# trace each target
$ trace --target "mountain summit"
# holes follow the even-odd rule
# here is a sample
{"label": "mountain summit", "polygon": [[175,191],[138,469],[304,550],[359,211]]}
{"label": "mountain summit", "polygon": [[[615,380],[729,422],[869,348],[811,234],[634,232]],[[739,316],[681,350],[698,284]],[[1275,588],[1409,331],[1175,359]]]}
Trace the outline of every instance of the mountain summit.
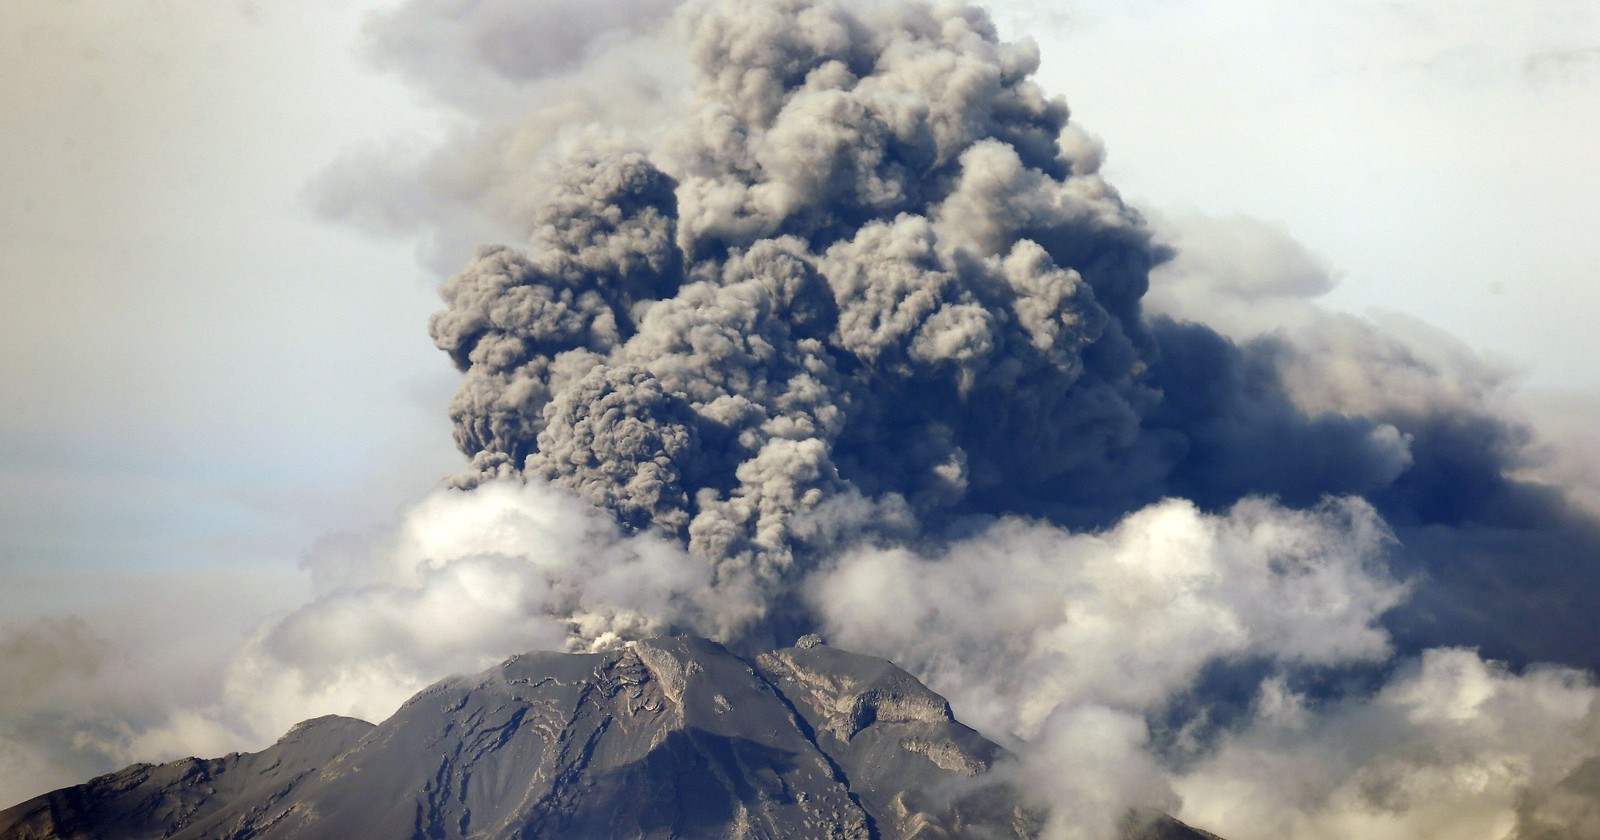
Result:
{"label": "mountain summit", "polygon": [[[955,720],[946,700],[888,661],[830,648],[812,636],[791,647],[746,660],[703,638],[677,637],[638,642],[612,653],[520,655],[475,676],[446,679],[418,693],[381,725],[333,716],[303,722],[265,751],[128,768],[0,811],[0,839],[84,838],[349,838],[892,838],[1031,837],[1041,829],[1043,815],[1021,804],[994,768],[1006,751]],[[1201,840],[1210,836],[1160,816],[1129,820],[1128,836],[1164,840]]]}

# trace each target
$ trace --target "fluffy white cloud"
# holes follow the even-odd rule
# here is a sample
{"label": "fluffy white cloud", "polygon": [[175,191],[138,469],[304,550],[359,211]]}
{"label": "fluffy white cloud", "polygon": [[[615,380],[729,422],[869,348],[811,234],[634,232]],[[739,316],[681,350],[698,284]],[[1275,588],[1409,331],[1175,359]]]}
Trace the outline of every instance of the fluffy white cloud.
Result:
{"label": "fluffy white cloud", "polygon": [[1223,515],[1207,515],[1185,500],[1168,500],[1134,513],[1104,533],[1078,534],[1045,524],[1007,518],[924,559],[904,547],[851,552],[811,582],[812,601],[838,645],[882,654],[926,675],[979,725],[1029,738],[1056,708],[1090,703],[1141,711],[1153,708],[1193,682],[1203,667],[1214,660],[1258,657],[1317,664],[1380,660],[1389,654],[1388,638],[1376,620],[1404,597],[1406,587],[1388,576],[1382,555],[1392,538],[1372,509],[1356,499],[1331,500],[1311,511],[1295,511],[1252,498]]}
{"label": "fluffy white cloud", "polygon": [[669,540],[650,534],[625,535],[613,520],[564,490],[532,483],[488,483],[469,491],[439,490],[408,510],[394,529],[361,546],[307,559],[324,588],[315,600],[264,626],[232,666],[224,706],[264,734],[281,732],[300,719],[335,712],[380,721],[416,690],[447,674],[474,671],[523,650],[598,647],[664,632],[678,621],[692,620],[711,608],[709,567]]}
{"label": "fluffy white cloud", "polygon": [[1152,750],[1145,717],[1194,685],[1208,663],[1257,658],[1307,666],[1380,661],[1390,656],[1389,640],[1377,620],[1405,597],[1407,586],[1389,576],[1383,557],[1393,538],[1372,508],[1355,499],[1333,499],[1312,510],[1290,510],[1264,500],[1248,499],[1221,516],[1204,514],[1188,501],[1168,500],[1134,513],[1103,533],[1079,533],[1020,519],[1003,519],[926,557],[904,547],[853,551],[810,581],[811,599],[834,643],[887,656],[922,675],[949,697],[960,718],[992,734],[1020,738],[1024,786],[1053,808],[1052,837],[1106,837],[1129,805],[1173,808],[1178,803]]}
{"label": "fluffy white cloud", "polygon": [[1439,648],[1403,665],[1392,679],[1371,697],[1349,699],[1315,711],[1274,680],[1263,685],[1254,718],[1212,755],[1174,782],[1184,801],[1183,816],[1235,840],[1363,838],[1369,840],[1521,840],[1592,837],[1600,833],[1600,691],[1588,673],[1557,667],[1535,667],[1519,675],[1466,649]]}

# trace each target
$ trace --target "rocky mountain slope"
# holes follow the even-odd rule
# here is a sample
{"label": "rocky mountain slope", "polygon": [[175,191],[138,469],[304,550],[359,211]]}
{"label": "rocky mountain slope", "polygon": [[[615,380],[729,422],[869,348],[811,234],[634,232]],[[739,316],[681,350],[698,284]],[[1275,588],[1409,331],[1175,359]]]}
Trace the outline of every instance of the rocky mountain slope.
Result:
{"label": "rocky mountain slope", "polygon": [[[806,641],[747,661],[704,639],[682,637],[641,642],[617,652],[583,655],[532,652],[472,677],[447,679],[421,692],[380,725],[334,716],[305,721],[263,752],[128,768],[0,811],[0,839],[157,838],[212,840],[227,838],[426,838],[622,837],[661,838],[893,838],[1028,837],[1040,830],[1042,816],[1021,805],[990,768],[1005,755],[1001,748],[954,720],[947,701],[889,662]],[[1160,816],[1129,822],[1129,836],[1152,840],[1201,840],[1210,836]]]}

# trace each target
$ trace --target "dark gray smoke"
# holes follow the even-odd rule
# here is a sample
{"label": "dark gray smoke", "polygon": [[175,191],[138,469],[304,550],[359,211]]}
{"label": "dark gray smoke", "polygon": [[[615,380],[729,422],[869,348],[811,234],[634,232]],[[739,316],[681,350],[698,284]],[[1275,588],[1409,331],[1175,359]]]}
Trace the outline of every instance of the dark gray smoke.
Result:
{"label": "dark gray smoke", "polygon": [[488,250],[444,288],[451,308],[433,321],[433,335],[468,377],[453,406],[458,438],[478,478],[533,474],[570,487],[634,527],[653,526],[681,536],[724,577],[753,576],[778,601],[811,546],[795,525],[830,500],[849,496],[867,502],[862,527],[935,528],[959,515],[1098,505],[1094,477],[1110,474],[1140,436],[1141,416],[1159,401],[1147,375],[1157,351],[1137,306],[1149,268],[1162,257],[1141,224],[1086,162],[1068,160],[1056,143],[1067,123],[1067,109],[1027,81],[1037,56],[999,41],[989,20],[977,10],[895,7],[864,17],[838,7],[780,4],[753,8],[707,5],[691,13],[699,100],[672,153],[683,165],[676,184],[637,153],[579,160],[541,213],[531,257]]}
{"label": "dark gray smoke", "polygon": [[1489,415],[1454,416],[1483,435],[1472,449],[1429,414],[1302,407],[1282,381],[1301,349],[1281,337],[1238,343],[1202,325],[1143,315],[1150,274],[1170,253],[1098,173],[1099,149],[1069,121],[1068,107],[1030,81],[1038,57],[1030,46],[1004,43],[980,9],[875,3],[862,12],[823,2],[699,3],[684,11],[696,76],[689,116],[659,150],[579,155],[542,201],[528,253],[489,247],[448,283],[431,333],[466,376],[452,406],[458,444],[472,460],[463,487],[491,478],[538,477],[570,488],[632,529],[655,529],[680,538],[724,580],[755,585],[749,626],[721,628],[727,638],[780,636],[809,626],[792,585],[843,532],[896,540],[940,539],[989,518],[1018,513],[1073,527],[1098,527],[1167,496],[1183,496],[1216,511],[1254,494],[1305,507],[1331,494],[1362,494],[1401,524],[1458,524],[1484,492],[1498,490],[1516,432]]}

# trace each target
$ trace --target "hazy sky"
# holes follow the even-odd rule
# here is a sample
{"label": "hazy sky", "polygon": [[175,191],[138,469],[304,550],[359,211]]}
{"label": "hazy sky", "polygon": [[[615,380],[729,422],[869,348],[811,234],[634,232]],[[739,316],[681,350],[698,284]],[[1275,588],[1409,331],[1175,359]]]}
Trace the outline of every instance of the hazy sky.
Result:
{"label": "hazy sky", "polygon": [[396,85],[364,71],[353,50],[363,11],[349,3],[189,4],[120,0],[110,3],[9,4],[2,14],[0,165],[7,188],[0,209],[0,283],[4,284],[0,474],[5,616],[81,608],[79,580],[217,565],[246,575],[291,566],[308,541],[348,513],[381,511],[393,498],[384,487],[422,482],[451,463],[438,405],[450,382],[423,329],[435,296],[405,242],[377,241],[316,219],[299,199],[306,181],[343,149],[430,125]]}
{"label": "hazy sky", "polygon": [[[309,586],[295,564],[317,541],[339,530],[367,531],[458,465],[443,412],[456,376],[426,336],[426,317],[439,306],[417,239],[376,234],[317,216],[306,189],[339,156],[360,149],[417,148],[449,127],[418,97],[362,59],[361,22],[384,3],[291,1],[196,4],[150,0],[7,3],[0,18],[0,440],[0,642],[41,619],[75,617],[197,695],[211,679],[194,662],[216,661],[267,611],[302,601]],[[1045,57],[1039,82],[1071,103],[1077,121],[1107,144],[1107,178],[1156,220],[1244,214],[1280,225],[1328,264],[1341,282],[1328,301],[1359,313],[1375,308],[1408,313],[1446,329],[1545,390],[1559,390],[1582,423],[1600,378],[1600,336],[1588,324],[1600,301],[1600,239],[1592,231],[1600,215],[1600,10],[1583,0],[1300,3],[1148,1],[996,4],[1007,34],[1033,36]],[[0,780],[0,801],[28,788]]]}
{"label": "hazy sky", "polygon": [[1600,302],[1593,223],[1600,215],[1600,161],[1591,143],[1600,125],[1600,8],[1582,0],[1427,2],[1151,2],[1018,5],[1034,9],[1018,16],[1041,45],[1043,78],[1066,95],[1079,120],[1107,142],[1109,178],[1135,202],[1160,213],[1245,214],[1278,223],[1333,266],[1341,282],[1330,301],[1358,312],[1374,306],[1413,313],[1528,372],[1531,382],[1592,390],[1600,381],[1589,314]]}

